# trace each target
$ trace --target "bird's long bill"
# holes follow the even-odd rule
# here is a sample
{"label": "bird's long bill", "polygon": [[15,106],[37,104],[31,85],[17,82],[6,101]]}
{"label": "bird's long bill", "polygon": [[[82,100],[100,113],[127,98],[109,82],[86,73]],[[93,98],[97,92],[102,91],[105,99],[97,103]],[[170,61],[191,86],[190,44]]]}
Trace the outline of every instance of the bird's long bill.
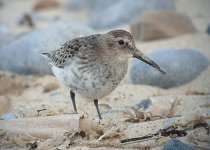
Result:
{"label": "bird's long bill", "polygon": [[166,72],[158,65],[148,57],[138,50],[136,49],[134,52],[133,58],[134,57],[146,63],[160,71],[161,73],[166,74]]}

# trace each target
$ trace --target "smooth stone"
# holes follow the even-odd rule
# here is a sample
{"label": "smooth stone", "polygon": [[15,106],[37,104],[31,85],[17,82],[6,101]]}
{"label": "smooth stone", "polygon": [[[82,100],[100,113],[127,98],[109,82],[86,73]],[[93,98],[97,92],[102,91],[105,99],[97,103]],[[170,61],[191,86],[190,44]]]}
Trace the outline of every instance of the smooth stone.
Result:
{"label": "smooth stone", "polygon": [[193,33],[197,32],[196,28],[193,23],[191,19],[184,13],[177,12],[171,11],[149,11],[151,12],[144,13],[138,20],[138,22],[132,24],[130,28],[131,29],[131,33],[134,37],[136,40],[143,41],[155,40],[163,38],[169,38],[178,36],[186,34]]}
{"label": "smooth stone", "polygon": [[4,114],[0,116],[0,120],[5,120],[16,119],[17,117],[17,115],[12,113],[7,113],[5,114]]}
{"label": "smooth stone", "polygon": [[90,10],[94,8],[96,1],[97,0],[69,0],[68,7],[70,10],[78,10],[76,11],[81,10]]}
{"label": "smooth stone", "polygon": [[207,32],[210,36],[210,25],[209,24],[207,28]]}
{"label": "smooth stone", "polygon": [[209,63],[208,59],[202,54],[196,50],[194,49],[160,49],[147,54],[147,56],[153,60],[166,71],[166,74],[161,74],[159,71],[145,63],[136,59],[133,63],[131,69],[130,75],[132,83],[135,84],[140,84],[158,86],[164,88],[169,88],[179,86],[187,83],[193,80],[194,79],[203,71],[208,67]]}
{"label": "smooth stone", "polygon": [[75,10],[82,10],[97,11],[95,10],[100,11],[102,9],[107,8],[123,0],[104,0],[106,1],[98,0],[87,0],[89,1],[85,0],[69,0],[69,8]]}
{"label": "smooth stone", "polygon": [[6,47],[0,50],[0,69],[9,71],[21,74],[52,74],[51,68],[47,59],[41,56],[41,53],[51,51],[59,48],[66,42],[74,38],[81,36],[89,35],[94,33],[94,31],[85,25],[80,23],[78,23],[58,22],[45,29],[43,29],[35,30],[24,36],[15,41]]}
{"label": "smooth stone", "polygon": [[163,150],[196,150],[194,148],[190,147],[179,140],[177,139],[172,139],[170,140],[166,143],[162,149]]}
{"label": "smooth stone", "polygon": [[137,104],[137,107],[140,108],[147,109],[151,107],[152,103],[151,99],[149,97],[148,99],[144,99],[140,101],[141,102]]}
{"label": "smooth stone", "polygon": [[0,49],[6,46],[13,41],[18,37],[18,33],[13,30],[12,29],[7,27],[6,25],[0,24]]}
{"label": "smooth stone", "polygon": [[[174,10],[175,8],[174,0],[166,0],[168,1],[160,0],[149,0],[151,1],[143,0],[120,0],[122,1],[113,2],[113,4],[109,6],[109,2],[97,2],[100,3],[94,7],[97,8],[92,12],[92,16],[89,25],[95,29],[102,29],[111,27],[131,22],[135,20],[144,12],[150,10]],[[102,8],[104,9],[99,9]]]}
{"label": "smooth stone", "polygon": [[60,2],[57,0],[37,0],[33,7],[33,10],[36,11],[44,10],[47,9],[45,10],[49,9],[56,8],[60,6]]}
{"label": "smooth stone", "polygon": [[2,7],[4,5],[2,0],[1,2],[0,0],[0,7]]}

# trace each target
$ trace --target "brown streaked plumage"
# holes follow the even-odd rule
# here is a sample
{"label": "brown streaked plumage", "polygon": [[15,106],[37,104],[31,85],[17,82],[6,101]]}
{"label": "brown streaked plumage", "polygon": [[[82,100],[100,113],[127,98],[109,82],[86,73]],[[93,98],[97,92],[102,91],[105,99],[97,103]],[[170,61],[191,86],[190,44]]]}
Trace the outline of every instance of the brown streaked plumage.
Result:
{"label": "brown streaked plumage", "polygon": [[141,60],[157,69],[161,72],[165,74],[165,72],[154,62],[146,56],[136,48],[134,39],[132,35],[128,32],[123,30],[115,30],[109,32],[105,34],[100,34],[92,35],[84,37],[80,37],[67,42],[63,45],[60,49],[52,51],[48,53],[43,53],[49,60],[53,71],[56,77],[64,84],[72,89],[70,92],[75,112],[76,111],[75,96],[74,91],[84,97],[88,99],[93,99],[95,104],[100,120],[101,118],[100,112],[98,106],[98,99],[104,97],[113,91],[124,77],[127,71],[129,57],[134,57]]}

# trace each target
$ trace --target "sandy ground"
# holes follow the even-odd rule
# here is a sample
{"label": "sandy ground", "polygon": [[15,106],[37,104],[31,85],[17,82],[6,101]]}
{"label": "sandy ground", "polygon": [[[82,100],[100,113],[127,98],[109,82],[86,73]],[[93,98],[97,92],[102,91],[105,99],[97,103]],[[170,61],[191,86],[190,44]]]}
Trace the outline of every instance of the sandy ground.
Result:
{"label": "sandy ground", "polygon": [[[125,78],[117,89],[107,97],[100,101],[100,109],[104,112],[110,109],[123,111],[128,110],[135,114],[131,118],[138,120],[138,123],[126,123],[119,118],[127,119],[124,115],[119,114],[107,115],[101,124],[110,122],[116,126],[123,135],[110,136],[99,144],[92,144],[88,145],[87,143],[99,137],[91,133],[91,140],[85,139],[75,139],[83,144],[72,144],[70,148],[74,147],[75,149],[91,147],[99,147],[126,148],[145,148],[149,145],[153,149],[159,149],[167,140],[165,139],[161,142],[153,145],[146,142],[129,145],[124,145],[116,146],[117,141],[120,139],[146,135],[152,130],[157,130],[163,127],[161,119],[149,122],[144,120],[139,121],[139,116],[140,112],[136,114],[132,107],[136,107],[142,100],[150,98],[152,102],[152,106],[149,111],[151,111],[153,115],[157,115],[169,118],[173,117],[190,116],[187,114],[198,111],[210,115],[210,77],[210,66],[203,73],[191,82],[182,86],[168,89],[164,89],[152,86],[138,85],[133,85],[130,80],[128,72]],[[11,113],[15,114],[17,117],[22,118],[42,116],[55,116],[63,114],[68,114],[72,112],[72,106],[69,95],[69,89],[60,84],[54,76],[40,76],[36,75],[30,76],[23,76],[15,75],[1,71],[0,74],[0,114]],[[191,17],[199,32],[195,34],[191,34],[169,39],[149,42],[138,42],[136,46],[144,52],[162,48],[193,48],[198,50],[206,56],[210,61],[210,36],[204,33],[209,22],[210,18],[209,8],[210,4],[210,0],[177,0],[176,3],[178,11],[187,13]],[[17,29],[18,32],[24,32],[32,30],[25,26],[17,26],[17,19],[25,12],[29,12],[35,2],[34,0],[29,1],[25,0],[18,1],[12,0],[3,0],[5,6],[0,9],[0,22],[6,24],[10,27]],[[39,12],[45,19],[37,21],[36,28],[46,28],[48,23],[53,21],[53,16],[60,16],[64,20],[69,20],[74,21],[79,20],[86,23],[89,14],[84,12],[75,12],[67,10],[65,5],[66,1],[63,0],[62,6],[66,9],[59,9],[43,11]],[[0,133],[0,137],[4,140],[0,140],[0,147],[9,148],[25,148],[26,140],[10,135]],[[92,102],[87,102],[82,98],[76,97],[79,114],[91,119],[96,119],[96,111]],[[40,149],[53,148],[64,145],[69,141],[53,146],[53,142],[61,140],[59,136],[50,140],[39,140]],[[129,30],[129,25],[125,25],[119,28]],[[158,127],[154,128],[150,127],[155,123]],[[107,131],[107,126],[105,126],[103,132]],[[121,130],[126,124],[126,129],[122,131]],[[45,110],[38,113],[37,110]],[[137,132],[140,127],[142,130]],[[105,32],[108,30],[98,31]],[[185,143],[193,143],[189,141]],[[130,64],[133,62],[130,59]],[[184,138],[185,142],[188,139]],[[115,144],[110,144],[115,142]]]}

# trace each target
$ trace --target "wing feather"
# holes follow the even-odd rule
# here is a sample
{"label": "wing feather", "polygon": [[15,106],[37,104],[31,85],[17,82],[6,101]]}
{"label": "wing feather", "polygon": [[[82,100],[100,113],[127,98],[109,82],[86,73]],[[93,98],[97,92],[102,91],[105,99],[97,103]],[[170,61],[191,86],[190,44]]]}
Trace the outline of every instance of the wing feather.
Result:
{"label": "wing feather", "polygon": [[92,35],[84,37],[77,38],[67,42],[60,48],[56,50],[51,51],[48,53],[42,53],[42,55],[46,57],[50,60],[49,64],[54,65],[60,68],[64,68],[64,65],[66,61],[72,58],[78,53],[82,51],[84,51],[88,49],[92,48],[93,44],[98,36],[100,36],[100,34],[95,34],[97,35]]}
{"label": "wing feather", "polygon": [[48,62],[52,65],[54,65],[60,68],[64,68],[64,64],[67,60],[72,58],[73,57],[80,51],[83,46],[85,41],[80,39],[74,39],[74,40],[66,42],[62,47],[56,50],[51,51],[48,53],[42,53],[42,55],[48,58],[50,62]]}

